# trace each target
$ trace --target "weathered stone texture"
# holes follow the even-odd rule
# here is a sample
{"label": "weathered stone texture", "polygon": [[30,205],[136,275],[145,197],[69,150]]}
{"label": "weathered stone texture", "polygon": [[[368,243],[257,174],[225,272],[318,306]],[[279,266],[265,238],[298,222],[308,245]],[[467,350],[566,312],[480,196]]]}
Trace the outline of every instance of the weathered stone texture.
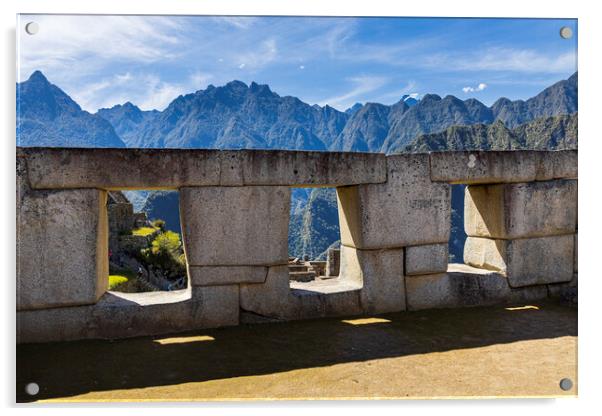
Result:
{"label": "weathered stone texture", "polygon": [[559,179],[577,179],[578,175],[578,150],[566,150],[564,151],[552,151],[538,152],[540,160],[536,174],[535,180],[540,181]]}
{"label": "weathered stone texture", "polygon": [[561,298],[567,295],[569,292],[578,287],[578,275],[579,274],[575,273],[570,281],[565,283],[561,283],[551,284],[547,285],[548,291],[548,296],[552,298]]}
{"label": "weathered stone texture", "polygon": [[17,310],[95,303],[108,287],[108,229],[106,207],[106,192],[93,189],[26,192],[17,202]]}
{"label": "weathered stone texture", "polygon": [[109,230],[111,234],[119,235],[121,233],[131,231],[134,226],[134,216],[132,204],[110,204],[107,206],[109,225]]}
{"label": "weathered stone texture", "polygon": [[180,211],[185,252],[188,264],[194,266],[234,266],[257,265],[261,266],[281,264],[286,264],[288,260],[288,249],[287,245],[290,204],[290,188],[273,186],[268,187],[251,186],[247,187],[215,187],[181,188],[180,193]]}
{"label": "weathered stone texture", "polygon": [[431,177],[433,181],[440,181],[449,183],[472,184],[485,184],[523,182],[529,182],[537,180],[568,179],[575,179],[577,175],[577,151],[571,150],[561,151],[484,151],[456,152],[435,152],[430,154],[431,162]]}
{"label": "weathered stone texture", "polygon": [[263,283],[266,279],[268,271],[268,267],[260,266],[189,266],[188,272],[192,285],[199,286],[225,285],[243,283]]}
{"label": "weathered stone texture", "polygon": [[433,274],[447,271],[448,257],[448,244],[440,244],[405,247],[405,274],[408,275]]}
{"label": "weathered stone texture", "polygon": [[406,278],[407,310],[417,310],[435,308],[447,308],[490,305],[501,303],[513,303],[531,301],[545,298],[547,294],[546,286],[535,286],[526,288],[514,289],[509,286],[506,277],[498,273],[474,268],[464,265],[450,265],[448,272],[430,275],[415,276]]}
{"label": "weathered stone texture", "polygon": [[326,271],[326,276],[338,276],[340,269],[340,249],[332,248],[328,250],[327,256]]}
{"label": "weathered stone texture", "polygon": [[575,232],[577,217],[577,182],[573,180],[555,180],[551,181],[511,184],[467,186],[465,193],[465,212],[464,217],[466,233],[470,236],[509,239],[546,236],[564,234],[571,234]]}
{"label": "weathered stone texture", "polygon": [[387,162],[384,154],[366,153],[317,152],[285,151],[257,151],[242,151],[242,177],[245,185],[275,185],[308,186],[317,185],[333,187],[338,186],[371,183],[381,183],[387,181]]}
{"label": "weathered stone texture", "polygon": [[578,236],[577,232],[574,236],[574,261],[573,265],[574,273],[577,273],[578,271]]}
{"label": "weathered stone texture", "polygon": [[466,242],[464,250],[464,262],[475,267],[499,271],[507,276],[509,283],[511,287],[519,287],[542,284],[566,282],[571,280],[573,272],[573,249],[574,239],[573,235],[511,240],[494,240],[485,238],[469,237]]}
{"label": "weathered stone texture", "polygon": [[428,154],[406,154],[387,157],[388,172],[387,183],[381,184],[337,188],[339,207],[339,218],[341,233],[341,244],[362,249],[400,248],[404,246],[448,242],[450,230],[450,185],[431,182],[429,176],[429,163]]}
{"label": "weathered stone texture", "polygon": [[290,300],[289,274],[287,265],[269,267],[268,273],[265,282],[260,284],[240,284],[240,307],[242,310],[266,317],[278,319],[284,319],[293,314],[292,310],[294,307]]}
{"label": "weathered stone texture", "polygon": [[479,268],[506,273],[506,241],[486,238],[468,237],[465,242],[464,249],[464,262],[469,265]]}
{"label": "weathered stone texture", "polygon": [[269,151],[256,150],[234,151],[190,149],[73,149],[51,148],[20,148],[17,155],[27,159],[31,184],[34,189],[78,188],[125,189],[176,189],[182,187],[213,186],[276,185],[305,186],[309,185],[336,186],[370,183],[380,183],[386,181],[386,157],[381,154],[329,152]]}
{"label": "weathered stone texture", "polygon": [[23,311],[17,312],[17,341],[21,343],[61,341],[81,339],[109,339],[162,334],[187,330],[237,325],[239,321],[238,285],[202,287],[193,288],[191,293],[186,290],[174,292],[159,292],[124,294],[108,292],[94,305]]}
{"label": "weathered stone texture", "polygon": [[353,282],[361,286],[360,298],[363,313],[381,313],[405,310],[404,275],[404,258],[403,249],[361,250],[351,247],[341,246],[341,261],[340,278],[348,282]]}

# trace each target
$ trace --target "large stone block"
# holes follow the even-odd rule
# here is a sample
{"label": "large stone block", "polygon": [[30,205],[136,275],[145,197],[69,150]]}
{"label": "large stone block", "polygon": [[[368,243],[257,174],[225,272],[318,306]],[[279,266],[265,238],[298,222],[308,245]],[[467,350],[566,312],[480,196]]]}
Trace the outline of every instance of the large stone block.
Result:
{"label": "large stone block", "polygon": [[487,184],[521,182],[530,182],[535,180],[570,179],[577,179],[577,150],[567,150],[565,151],[477,151],[455,152],[435,152],[430,154],[431,166],[431,177],[433,181],[462,184]]}
{"label": "large stone block", "polygon": [[347,246],[363,249],[399,248],[403,246],[448,242],[450,230],[450,185],[431,182],[429,176],[429,159],[427,154],[405,154],[387,157],[388,175],[386,184],[379,184],[337,188],[341,237],[341,243]]}
{"label": "large stone block", "polygon": [[337,186],[385,182],[387,177],[385,156],[381,154],[358,153],[245,150],[231,151],[195,149],[76,149],[54,148],[18,148],[18,157],[26,159],[29,167],[29,178],[33,189],[83,188],[118,189],[175,189],[183,187],[214,186],[273,185],[308,186]]}
{"label": "large stone block", "polygon": [[267,279],[268,267],[262,266],[189,266],[188,272],[192,285],[197,286],[203,286],[226,285],[242,283],[263,283]]}
{"label": "large stone block", "polygon": [[498,271],[506,275],[511,287],[519,287],[542,284],[566,282],[571,280],[573,273],[573,249],[574,239],[573,235],[511,240],[497,240],[474,237],[468,237],[464,250],[464,262],[475,267]]}
{"label": "large stone block", "polygon": [[186,290],[171,292],[123,293],[108,292],[94,305],[67,307],[22,311],[17,312],[17,343],[40,342],[67,341],[81,339],[110,339],[163,334],[205,328],[211,328],[236,325],[239,323],[239,301],[237,284],[228,286],[198,287]]}
{"label": "large stone block", "polygon": [[288,260],[288,229],[290,205],[290,188],[274,186],[251,186],[247,187],[215,187],[181,188],[180,193],[180,211],[185,252],[188,264],[192,266],[263,266],[281,264],[286,264]]}
{"label": "large stone block", "polygon": [[450,264],[448,272],[436,274],[407,277],[406,282],[407,306],[408,310],[417,310],[435,308],[448,308],[491,305],[502,303],[511,303],[528,302],[545,298],[547,294],[546,285],[515,289],[510,287],[505,276],[495,272],[475,268],[465,265]]}
{"label": "large stone block", "polygon": [[240,284],[240,308],[244,311],[275,319],[285,319],[294,315],[290,291],[288,265],[270,267],[265,282],[260,284]]}
{"label": "large stone block", "polygon": [[23,193],[17,202],[17,309],[22,310],[95,303],[108,288],[108,224],[106,208],[106,192],[93,189],[82,189],[80,190],[48,191],[32,191]]}
{"label": "large stone block", "polygon": [[575,233],[577,217],[577,181],[571,180],[554,180],[552,181],[510,184],[467,186],[465,193],[465,208],[464,219],[466,233],[470,236],[503,239],[511,239]]}
{"label": "large stone block", "polygon": [[447,269],[449,253],[448,250],[448,244],[442,243],[444,244],[439,244],[415,246],[405,247],[405,274],[409,275],[432,274],[445,272]]}
{"label": "large stone block", "polygon": [[245,185],[256,185],[327,186],[331,187],[371,183],[381,183],[387,181],[387,163],[384,154],[369,153],[315,152],[257,150],[242,152],[241,158],[242,174]]}
{"label": "large stone block", "polygon": [[507,241],[486,238],[468,237],[465,242],[463,257],[466,264],[479,268],[506,273],[507,266],[506,263],[506,254]]}
{"label": "large stone block", "polygon": [[404,267],[404,258],[403,249],[360,250],[352,247],[341,246],[341,257],[340,278],[344,281],[361,285],[360,299],[363,313],[380,313],[400,311],[405,310]]}

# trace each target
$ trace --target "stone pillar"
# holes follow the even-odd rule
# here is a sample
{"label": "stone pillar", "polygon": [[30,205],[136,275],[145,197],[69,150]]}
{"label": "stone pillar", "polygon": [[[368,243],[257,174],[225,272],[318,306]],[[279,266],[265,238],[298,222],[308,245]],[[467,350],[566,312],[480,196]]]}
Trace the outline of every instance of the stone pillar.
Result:
{"label": "stone pillar", "polygon": [[[221,297],[224,303],[232,306],[228,313],[222,313],[223,325],[232,324],[232,316],[236,315],[236,323],[238,322],[239,306],[239,284],[254,284],[262,286],[268,278],[269,271],[279,269],[287,270],[288,254],[288,227],[290,207],[290,188],[281,186],[245,186],[243,187],[189,187],[180,189],[180,212],[184,245],[187,262],[188,273],[194,296],[201,295],[209,290]],[[288,291],[288,271],[286,283]]]}
{"label": "stone pillar", "polygon": [[65,306],[93,304],[106,292],[108,285],[108,224],[106,206],[106,192],[95,189],[84,189],[45,191],[31,191],[22,186],[17,201],[17,310],[39,309]]}
{"label": "stone pillar", "polygon": [[468,237],[464,251],[464,262],[472,266],[501,272],[505,274],[511,287],[520,287],[538,284],[569,282],[573,276],[574,252],[574,235],[576,231],[577,209],[577,180],[551,180],[540,182],[489,185],[471,185],[466,188],[465,199],[465,227]]}
{"label": "stone pillar", "polygon": [[330,248],[327,253],[326,276],[338,276],[340,268],[340,249]]}
{"label": "stone pillar", "polygon": [[404,154],[387,157],[387,182],[382,184],[371,184],[337,188],[341,234],[341,277],[352,280],[359,280],[362,285],[361,299],[364,312],[385,312],[405,310],[405,281],[408,270],[404,270],[404,256],[411,274],[434,273],[447,270],[447,246],[450,232],[451,198],[450,184],[431,182],[429,154]]}

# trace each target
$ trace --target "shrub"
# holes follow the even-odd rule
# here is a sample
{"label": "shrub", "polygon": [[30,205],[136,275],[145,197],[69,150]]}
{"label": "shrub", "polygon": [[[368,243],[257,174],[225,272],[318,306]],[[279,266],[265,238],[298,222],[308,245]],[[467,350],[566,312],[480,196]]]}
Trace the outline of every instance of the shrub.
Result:
{"label": "shrub", "polygon": [[171,270],[180,273],[185,272],[185,260],[182,251],[182,245],[179,234],[171,231],[167,231],[159,234],[152,242],[150,248],[144,249],[141,252],[142,259],[144,262],[158,266],[165,270]]}
{"label": "shrub", "polygon": [[156,228],[150,227],[142,227],[132,230],[132,234],[136,236],[147,236],[152,234],[156,232],[157,230]]}
{"label": "shrub", "polygon": [[115,289],[119,286],[123,284],[128,282],[129,279],[125,276],[119,275],[109,275],[109,285],[108,289],[110,290],[114,290]]}
{"label": "shrub", "polygon": [[163,231],[165,230],[165,221],[161,219],[157,219],[153,221],[151,223],[154,227],[159,229]]}

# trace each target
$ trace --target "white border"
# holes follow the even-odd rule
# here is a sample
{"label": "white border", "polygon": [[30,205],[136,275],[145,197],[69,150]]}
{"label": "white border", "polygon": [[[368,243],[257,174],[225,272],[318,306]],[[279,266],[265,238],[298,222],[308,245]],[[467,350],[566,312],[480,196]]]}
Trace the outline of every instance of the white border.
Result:
{"label": "white border", "polygon": [[[0,252],[3,269],[2,287],[5,337],[2,346],[3,372],[1,380],[2,404],[11,408],[8,413],[29,412],[31,407],[14,407],[14,328],[15,218],[14,195],[15,97],[15,33],[16,13],[193,14],[270,15],[399,16],[512,17],[570,17],[579,19],[579,76],[580,194],[579,213],[581,228],[579,235],[580,269],[579,320],[579,399],[545,400],[444,401],[402,402],[359,402],[247,403],[176,405],[178,414],[206,412],[225,414],[257,414],[266,415],[287,413],[295,414],[343,412],[347,414],[364,414],[372,408],[382,414],[398,414],[402,412],[461,414],[495,415],[520,414],[525,411],[550,414],[576,414],[600,407],[600,357],[602,353],[600,317],[601,278],[597,274],[601,231],[599,215],[601,201],[598,168],[602,154],[602,116],[601,95],[599,78],[602,73],[599,50],[602,39],[602,17],[595,9],[595,1],[552,1],[530,2],[522,0],[491,2],[468,0],[440,1],[427,0],[397,1],[372,0],[359,2],[348,0],[296,0],[292,1],[262,0],[98,0],[94,3],[70,0],[4,0],[0,2],[3,38],[0,71],[2,75],[2,156],[3,197],[0,206],[3,216],[3,246]],[[105,415],[108,406],[114,411],[132,414],[134,405],[88,405],[86,410]],[[71,405],[69,410],[62,406],[49,406],[44,409],[56,415],[82,413],[82,405]],[[156,404],[144,412],[164,416],[169,404]]]}

